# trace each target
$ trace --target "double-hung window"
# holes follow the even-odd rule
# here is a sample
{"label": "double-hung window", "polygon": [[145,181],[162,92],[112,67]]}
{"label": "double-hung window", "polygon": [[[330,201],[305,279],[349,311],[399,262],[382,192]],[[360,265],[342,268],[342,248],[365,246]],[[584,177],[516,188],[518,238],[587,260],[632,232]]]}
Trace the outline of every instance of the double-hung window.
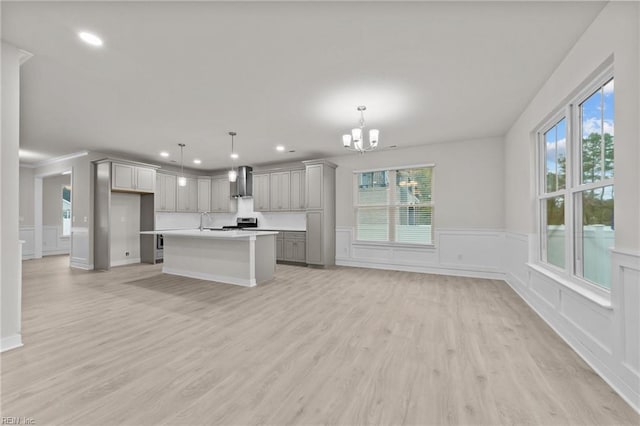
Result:
{"label": "double-hung window", "polygon": [[611,274],[611,262],[610,251],[614,244],[614,80],[612,70],[608,70],[590,84],[576,97],[538,131],[539,185],[538,197],[540,212],[540,259],[550,268],[606,291],[610,288]]}
{"label": "double-hung window", "polygon": [[432,192],[433,172],[433,166],[412,166],[408,167],[356,172],[354,178],[355,182],[354,201],[356,224],[356,240],[374,242],[385,242],[429,245],[433,244],[433,214],[434,208]]}

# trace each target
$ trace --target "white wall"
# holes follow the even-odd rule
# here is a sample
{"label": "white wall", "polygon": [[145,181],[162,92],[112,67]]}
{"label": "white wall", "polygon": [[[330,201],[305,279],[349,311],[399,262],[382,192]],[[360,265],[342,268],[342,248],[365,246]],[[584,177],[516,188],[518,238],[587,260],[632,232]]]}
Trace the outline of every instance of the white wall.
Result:
{"label": "white wall", "polygon": [[110,234],[111,266],[117,266],[140,262],[140,194],[134,194],[112,192],[111,197],[110,228]]}
{"label": "white wall", "polygon": [[[640,305],[640,154],[639,150],[640,94],[639,82],[640,70],[640,8],[637,2],[613,2],[608,4],[578,41],[508,132],[505,142],[505,193],[506,219],[505,269],[509,284],[607,381],[631,404],[640,410],[640,351],[638,339],[640,324],[638,309]],[[535,221],[534,144],[532,133],[547,116],[574,95],[575,90],[612,54],[614,58],[615,92],[615,247],[612,257],[612,278],[611,299],[594,297],[527,263],[537,260],[537,241]]]}
{"label": "white wall", "polygon": [[8,350],[22,345],[21,334],[21,249],[19,241],[19,115],[20,62],[24,55],[19,49],[2,41],[1,52],[1,116],[2,122],[0,156],[0,185],[1,189],[0,206],[0,296],[1,301],[0,350]]}

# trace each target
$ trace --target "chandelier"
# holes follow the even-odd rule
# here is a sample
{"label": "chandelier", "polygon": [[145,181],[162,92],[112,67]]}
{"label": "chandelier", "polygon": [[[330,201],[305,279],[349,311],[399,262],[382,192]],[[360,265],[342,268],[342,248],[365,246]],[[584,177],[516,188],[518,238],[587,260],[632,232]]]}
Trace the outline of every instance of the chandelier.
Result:
{"label": "chandelier", "polygon": [[364,146],[364,130],[365,126],[364,113],[366,106],[358,106],[357,109],[360,113],[359,127],[351,129],[351,134],[344,134],[342,137],[343,145],[346,149],[362,153],[374,150],[377,148],[379,137],[379,129],[369,129],[369,143],[367,147]]}

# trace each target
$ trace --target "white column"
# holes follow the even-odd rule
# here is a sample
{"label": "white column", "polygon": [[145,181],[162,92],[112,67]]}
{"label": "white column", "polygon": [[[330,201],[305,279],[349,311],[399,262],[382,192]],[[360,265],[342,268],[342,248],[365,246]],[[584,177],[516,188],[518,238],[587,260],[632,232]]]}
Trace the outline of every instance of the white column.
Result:
{"label": "white column", "polygon": [[2,123],[0,157],[1,196],[0,201],[0,289],[1,309],[0,350],[6,350],[22,346],[21,331],[21,246],[19,240],[19,89],[20,85],[19,74],[21,64],[32,55],[2,41],[1,50],[1,119]]}

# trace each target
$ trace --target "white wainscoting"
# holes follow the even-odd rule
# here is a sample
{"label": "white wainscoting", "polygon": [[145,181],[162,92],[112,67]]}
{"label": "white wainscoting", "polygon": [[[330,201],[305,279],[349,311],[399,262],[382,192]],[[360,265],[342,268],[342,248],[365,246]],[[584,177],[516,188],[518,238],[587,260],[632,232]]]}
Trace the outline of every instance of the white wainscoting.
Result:
{"label": "white wainscoting", "polygon": [[353,241],[354,229],[349,227],[336,227],[336,265],[442,274],[498,279],[504,279],[502,264],[502,250],[504,235],[502,231],[478,229],[439,229],[435,231],[435,245],[422,247],[416,245],[361,242]]}
{"label": "white wainscoting", "polygon": [[636,410],[640,412],[640,314],[638,308],[640,304],[640,254],[612,252],[612,287],[610,304],[601,299],[591,298],[546,273],[531,261],[535,256],[535,236],[506,232],[504,242],[504,269],[506,281],[576,352]]}
{"label": "white wainscoting", "polygon": [[20,240],[24,241],[22,253],[22,260],[33,259],[35,252],[35,226],[21,226],[19,229],[19,236]]}
{"label": "white wainscoting", "polygon": [[71,231],[72,233],[72,250],[70,262],[70,267],[87,270],[94,270],[94,265],[89,261],[90,247],[89,227],[80,227],[74,226]]}
{"label": "white wainscoting", "polygon": [[[70,254],[70,236],[62,236],[62,227],[52,226],[43,226],[43,250],[42,255],[45,256],[49,255],[66,254]],[[30,259],[34,258],[35,252],[35,226],[22,226],[19,231],[21,240],[25,241],[22,258],[24,260]]]}

